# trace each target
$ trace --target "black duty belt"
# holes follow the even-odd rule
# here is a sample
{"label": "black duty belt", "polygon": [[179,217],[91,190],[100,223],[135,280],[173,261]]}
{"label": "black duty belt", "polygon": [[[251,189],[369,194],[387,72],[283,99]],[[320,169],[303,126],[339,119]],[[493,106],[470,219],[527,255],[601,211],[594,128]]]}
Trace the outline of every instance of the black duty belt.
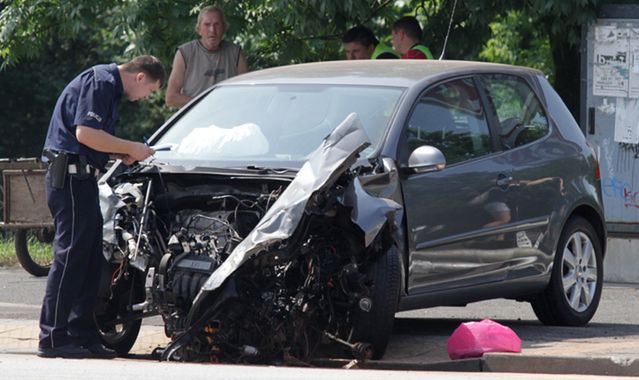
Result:
{"label": "black duty belt", "polygon": [[92,166],[88,164],[84,165],[77,164],[75,163],[72,163],[68,165],[67,173],[70,175],[84,174],[88,174],[93,176],[97,178],[98,177],[100,173],[99,169]]}
{"label": "black duty belt", "polygon": [[[65,173],[60,173],[62,177],[65,175],[89,175],[98,178],[100,173],[99,169],[93,166],[87,162],[87,157],[84,155],[73,154],[64,152],[59,152],[47,149],[43,149],[43,156],[47,158],[50,171],[56,162],[63,165],[60,169],[65,168],[63,171]],[[57,168],[55,172],[59,172]]]}

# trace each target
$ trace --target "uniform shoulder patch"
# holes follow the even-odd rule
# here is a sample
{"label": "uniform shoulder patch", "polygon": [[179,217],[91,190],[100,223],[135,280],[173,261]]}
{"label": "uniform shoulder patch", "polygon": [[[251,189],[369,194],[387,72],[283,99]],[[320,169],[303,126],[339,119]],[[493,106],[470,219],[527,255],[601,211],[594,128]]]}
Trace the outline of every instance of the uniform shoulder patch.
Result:
{"label": "uniform shoulder patch", "polygon": [[102,117],[95,113],[96,112],[90,111],[87,114],[87,116],[96,120],[101,123],[102,121]]}

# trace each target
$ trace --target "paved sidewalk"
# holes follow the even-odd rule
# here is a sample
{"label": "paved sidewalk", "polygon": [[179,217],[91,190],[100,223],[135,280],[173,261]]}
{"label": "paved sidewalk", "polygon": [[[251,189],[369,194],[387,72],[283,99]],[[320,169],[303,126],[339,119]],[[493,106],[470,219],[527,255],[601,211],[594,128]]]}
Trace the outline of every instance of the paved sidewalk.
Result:
{"label": "paved sidewalk", "polygon": [[[621,376],[639,376],[639,326],[627,324],[611,324],[595,323],[587,327],[568,327],[540,326],[529,321],[499,321],[514,330],[522,341],[522,353],[487,353],[481,359],[449,360],[447,352],[447,340],[449,335],[420,335],[417,329],[410,328],[412,323],[419,325],[420,320],[403,320],[401,330],[394,335],[384,360],[387,364],[383,368],[408,368],[430,370],[509,372],[604,375]],[[446,329],[441,326],[433,326],[440,334]],[[446,321],[450,332],[456,324]],[[374,368],[377,363],[372,363],[366,368]]]}
{"label": "paved sidewalk", "polygon": [[[426,329],[423,320],[402,318],[397,321],[398,328],[391,341],[384,360],[357,364],[358,368],[437,371],[508,372],[604,375],[613,376],[639,376],[639,325],[619,325],[597,324],[587,328],[543,327],[544,335],[539,337],[539,326],[526,322],[511,321],[507,323],[522,339],[522,354],[507,354],[495,353],[485,354],[483,358],[453,361],[448,358],[446,347],[448,335],[442,335],[457,322],[432,320]],[[18,354],[35,355],[37,346],[38,322],[33,320],[6,320],[0,320],[0,354]],[[161,326],[143,325],[139,336],[131,352],[136,358],[148,357],[154,348],[169,343]],[[334,360],[322,363],[323,365],[339,367],[348,364],[348,360]]]}
{"label": "paved sidewalk", "polygon": [[[0,319],[0,354],[5,353],[32,353],[35,355],[37,349],[39,332],[38,321],[34,320],[22,320]],[[143,325],[135,344],[131,350],[131,354],[138,355],[147,355],[151,353],[153,349],[160,345],[164,345],[168,344],[169,340],[164,333],[164,328],[160,326]]]}

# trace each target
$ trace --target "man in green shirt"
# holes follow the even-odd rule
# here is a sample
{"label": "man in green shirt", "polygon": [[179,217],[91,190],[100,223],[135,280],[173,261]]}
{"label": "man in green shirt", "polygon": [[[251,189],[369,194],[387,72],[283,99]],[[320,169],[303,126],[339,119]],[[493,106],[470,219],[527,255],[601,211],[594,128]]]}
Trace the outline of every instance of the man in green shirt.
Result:
{"label": "man in green shirt", "polygon": [[349,29],[344,35],[342,40],[347,60],[362,59],[396,59],[400,57],[389,47],[377,40],[373,33],[369,28],[360,25]]}

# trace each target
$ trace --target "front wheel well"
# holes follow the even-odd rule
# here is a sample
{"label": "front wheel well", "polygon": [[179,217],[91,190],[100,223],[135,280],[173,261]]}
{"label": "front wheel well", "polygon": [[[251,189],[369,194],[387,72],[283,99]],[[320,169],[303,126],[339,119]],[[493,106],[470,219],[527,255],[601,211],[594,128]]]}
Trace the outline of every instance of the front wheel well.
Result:
{"label": "front wheel well", "polygon": [[606,230],[604,222],[601,215],[591,207],[587,205],[581,205],[575,209],[567,220],[567,222],[575,217],[581,217],[587,220],[591,224],[594,229],[596,233],[602,248],[602,256],[606,256]]}

